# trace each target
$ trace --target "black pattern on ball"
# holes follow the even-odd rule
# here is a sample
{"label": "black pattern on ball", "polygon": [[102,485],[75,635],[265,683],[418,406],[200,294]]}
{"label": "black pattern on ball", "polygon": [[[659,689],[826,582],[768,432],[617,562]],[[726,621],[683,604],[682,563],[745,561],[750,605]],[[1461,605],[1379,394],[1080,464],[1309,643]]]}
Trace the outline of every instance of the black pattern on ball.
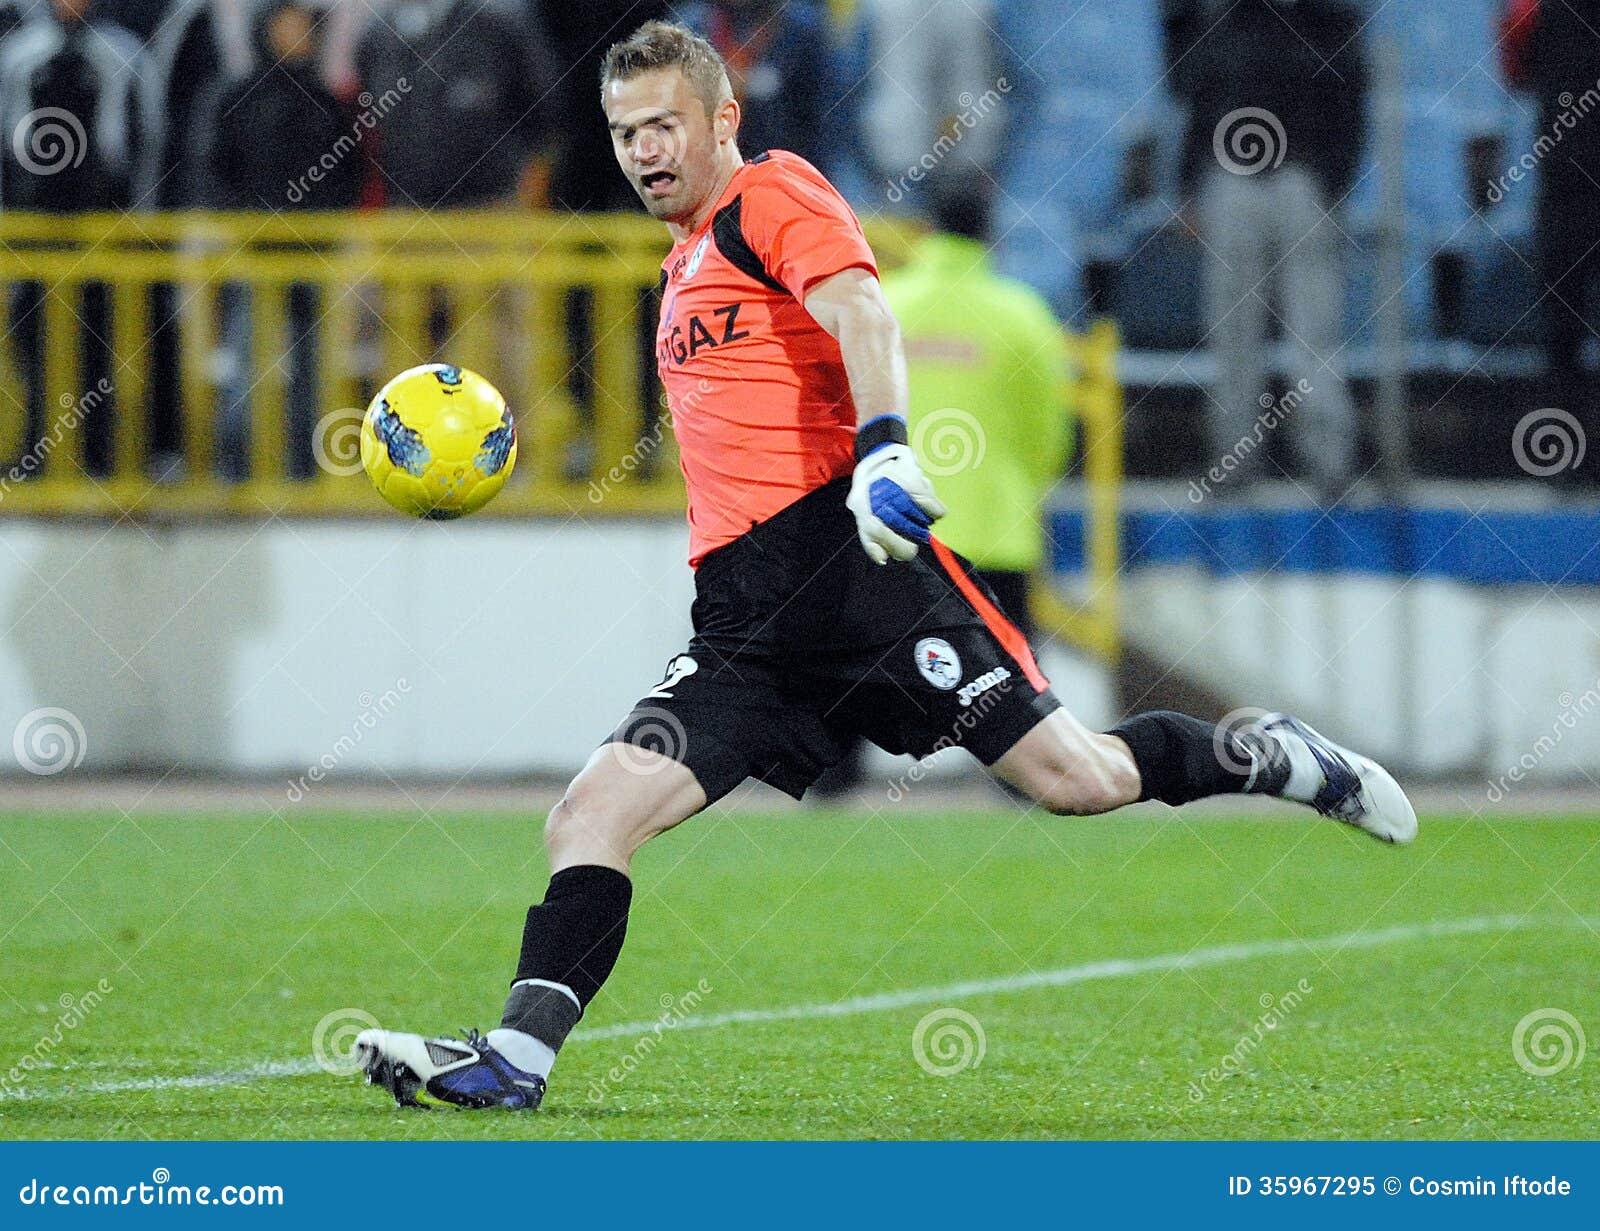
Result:
{"label": "black pattern on ball", "polygon": [[411,475],[420,477],[432,461],[432,455],[418,432],[404,424],[385,398],[374,419],[374,432],[387,451],[391,464]]}
{"label": "black pattern on ball", "polygon": [[498,474],[504,467],[516,440],[515,425],[508,409],[502,416],[501,425],[488,433],[483,440],[482,445],[474,460],[474,467],[485,477]]}

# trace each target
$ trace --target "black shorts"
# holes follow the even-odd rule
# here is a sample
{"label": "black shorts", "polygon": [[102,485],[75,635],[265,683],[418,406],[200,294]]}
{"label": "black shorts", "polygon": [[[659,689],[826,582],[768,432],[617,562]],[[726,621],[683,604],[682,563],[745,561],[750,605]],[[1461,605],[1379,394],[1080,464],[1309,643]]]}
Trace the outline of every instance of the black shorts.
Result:
{"label": "black shorts", "polygon": [[1058,705],[1023,635],[1000,611],[993,596],[965,560],[937,542],[921,548],[914,561],[873,565],[858,542],[854,520],[844,503],[848,478],[821,487],[703,559],[697,571],[692,641],[607,741],[659,751],[691,769],[710,803],[752,776],[798,797],[861,736],[890,752],[925,756],[949,746],[962,746],[990,765]]}

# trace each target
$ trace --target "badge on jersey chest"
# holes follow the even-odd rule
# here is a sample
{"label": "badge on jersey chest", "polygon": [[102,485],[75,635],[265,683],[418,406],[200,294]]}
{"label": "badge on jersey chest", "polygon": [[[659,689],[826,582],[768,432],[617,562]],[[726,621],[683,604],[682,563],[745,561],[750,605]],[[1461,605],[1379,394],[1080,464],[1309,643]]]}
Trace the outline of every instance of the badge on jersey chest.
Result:
{"label": "badge on jersey chest", "polygon": [[695,247],[681,275],[681,279],[686,281],[692,278],[700,267],[708,249],[712,237],[712,233],[708,230]]}

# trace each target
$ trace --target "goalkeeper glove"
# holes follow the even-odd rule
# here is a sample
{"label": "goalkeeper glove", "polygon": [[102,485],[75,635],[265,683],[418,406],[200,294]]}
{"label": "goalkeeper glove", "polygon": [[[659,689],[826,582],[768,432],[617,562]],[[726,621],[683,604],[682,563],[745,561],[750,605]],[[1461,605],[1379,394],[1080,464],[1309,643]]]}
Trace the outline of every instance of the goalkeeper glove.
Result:
{"label": "goalkeeper glove", "polygon": [[908,445],[905,421],[894,415],[881,415],[860,426],[856,441],[857,463],[846,505],[856,519],[859,540],[868,557],[881,566],[891,557],[904,561],[915,557],[918,544],[928,542],[931,522],[947,513]]}

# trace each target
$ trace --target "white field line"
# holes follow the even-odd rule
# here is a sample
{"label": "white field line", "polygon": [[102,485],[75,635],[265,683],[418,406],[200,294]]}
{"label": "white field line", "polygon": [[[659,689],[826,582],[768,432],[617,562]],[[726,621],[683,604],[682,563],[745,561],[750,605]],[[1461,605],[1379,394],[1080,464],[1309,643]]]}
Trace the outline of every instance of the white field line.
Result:
{"label": "white field line", "polygon": [[[942,1003],[975,997],[1063,987],[1086,982],[1179,971],[1331,949],[1338,952],[1437,938],[1541,928],[1600,927],[1600,920],[1539,918],[1496,914],[1304,939],[1291,938],[1227,944],[1140,958],[1107,959],[1047,970],[853,997],[837,1001],[681,1017],[674,1023],[664,1017],[573,1031],[571,1042],[587,1042],[715,1028],[730,1025],[828,1019]],[[57,1091],[20,1090],[0,1098],[0,1109],[8,1102],[54,1100],[86,1095],[176,1089],[235,1087],[276,1078],[302,1076],[321,1072],[324,1066],[309,1057],[265,1062],[229,1071],[91,1083]]]}

